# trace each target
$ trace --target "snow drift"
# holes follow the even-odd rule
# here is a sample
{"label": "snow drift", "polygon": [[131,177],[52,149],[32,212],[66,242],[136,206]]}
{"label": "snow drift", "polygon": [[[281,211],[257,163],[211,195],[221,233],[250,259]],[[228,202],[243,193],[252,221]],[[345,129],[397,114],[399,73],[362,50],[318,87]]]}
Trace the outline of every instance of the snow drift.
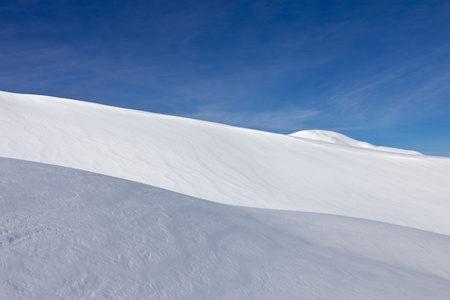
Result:
{"label": "snow drift", "polygon": [[205,201],[138,183],[67,168],[8,159],[0,159],[0,290],[0,299],[397,299],[448,299],[450,293],[450,236],[365,220],[312,213],[292,212],[236,207]]}
{"label": "snow drift", "polygon": [[396,153],[328,143],[301,138],[251,130],[183,118],[136,111],[65,99],[0,92],[0,156],[27,160],[71,167],[145,183],[200,198],[222,203],[242,206],[325,213],[381,221],[450,235],[450,159],[405,153]]}

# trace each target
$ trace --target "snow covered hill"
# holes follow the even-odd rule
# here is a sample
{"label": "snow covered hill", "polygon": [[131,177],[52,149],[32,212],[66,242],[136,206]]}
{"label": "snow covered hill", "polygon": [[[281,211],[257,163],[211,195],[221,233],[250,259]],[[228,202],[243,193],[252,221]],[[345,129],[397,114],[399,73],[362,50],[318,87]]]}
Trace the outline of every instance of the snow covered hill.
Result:
{"label": "snow covered hill", "polygon": [[307,139],[245,129],[189,119],[130,110],[65,99],[0,92],[0,156],[72,167],[131,180],[156,186],[200,198],[222,203],[242,206],[325,213],[386,222],[450,235],[450,158],[377,151],[356,147],[350,147]]}
{"label": "snow covered hill", "polygon": [[354,218],[311,213],[257,209],[223,205],[194,198],[138,183],[67,168],[9,159],[0,159],[0,299],[352,299],[450,299],[450,236]]}

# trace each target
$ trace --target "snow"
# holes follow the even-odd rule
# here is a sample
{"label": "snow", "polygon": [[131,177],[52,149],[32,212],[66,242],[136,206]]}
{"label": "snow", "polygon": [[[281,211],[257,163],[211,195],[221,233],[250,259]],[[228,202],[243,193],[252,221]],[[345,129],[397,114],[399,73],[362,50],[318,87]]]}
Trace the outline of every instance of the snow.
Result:
{"label": "snow", "polygon": [[334,132],[315,130],[282,135],[183,118],[143,112],[66,99],[0,92],[0,158],[0,290],[1,299],[450,299],[450,158],[424,156],[418,152],[371,145]]}
{"label": "snow", "polygon": [[323,214],[238,207],[206,201],[139,183],[78,170],[43,164],[2,158],[0,166],[0,299],[7,299],[397,299],[450,299],[450,236],[361,219]]}
{"label": "snow", "polygon": [[406,150],[388,147],[378,146],[373,145],[369,143],[356,140],[342,134],[335,132],[324,130],[319,130],[306,130],[300,131],[290,134],[290,136],[294,137],[307,139],[324,142],[331,143],[348,146],[368,149],[373,150],[390,152],[397,153],[401,153],[415,155],[422,155],[419,152],[411,150]]}
{"label": "snow", "polygon": [[257,131],[183,118],[117,108],[79,101],[40,96],[0,92],[0,156],[70,167],[144,183],[199,198],[221,203],[248,207],[310,212],[339,215],[389,223],[450,235],[450,158],[433,157],[406,152],[375,151],[373,147],[349,146],[303,138]]}

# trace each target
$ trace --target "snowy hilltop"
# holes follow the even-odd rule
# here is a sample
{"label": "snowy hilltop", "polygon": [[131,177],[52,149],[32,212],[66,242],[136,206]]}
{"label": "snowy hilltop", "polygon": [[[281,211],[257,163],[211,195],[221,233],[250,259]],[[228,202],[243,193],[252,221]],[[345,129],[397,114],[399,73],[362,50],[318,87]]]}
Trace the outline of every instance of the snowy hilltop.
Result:
{"label": "snowy hilltop", "polygon": [[369,143],[356,140],[342,134],[335,132],[324,130],[303,130],[290,134],[290,136],[295,137],[312,140],[323,142],[331,143],[339,145],[354,147],[368,149],[378,151],[383,151],[397,153],[416,155],[422,155],[418,151],[406,150],[388,147],[378,146],[373,145]]}

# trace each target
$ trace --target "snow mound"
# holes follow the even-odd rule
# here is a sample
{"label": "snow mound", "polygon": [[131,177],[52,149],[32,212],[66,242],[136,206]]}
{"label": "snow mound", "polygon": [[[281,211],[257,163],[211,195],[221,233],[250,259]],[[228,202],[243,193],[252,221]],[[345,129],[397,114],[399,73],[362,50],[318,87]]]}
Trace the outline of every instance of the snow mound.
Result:
{"label": "snow mound", "polygon": [[335,144],[348,146],[388,152],[408,154],[415,155],[422,155],[421,153],[416,151],[410,150],[406,150],[388,147],[380,146],[376,146],[369,143],[356,140],[351,138],[347,136],[336,132],[323,130],[303,130],[290,134],[290,136],[298,138],[303,138],[311,140],[330,143]]}
{"label": "snow mound", "polygon": [[372,151],[355,147],[345,147],[323,142],[294,138],[289,136],[239,128],[195,120],[118,108],[78,101],[48,97],[0,92],[0,156],[76,168],[144,183],[204,199],[222,203],[242,206],[323,213],[355,217],[391,223],[450,235],[450,158]]}
{"label": "snow mound", "polygon": [[358,219],[319,214],[255,209],[229,206],[201,200],[142,184],[72,169],[8,159],[0,159],[0,294],[0,299],[297,299],[448,299],[450,292],[450,240],[448,236],[381,223]]}

